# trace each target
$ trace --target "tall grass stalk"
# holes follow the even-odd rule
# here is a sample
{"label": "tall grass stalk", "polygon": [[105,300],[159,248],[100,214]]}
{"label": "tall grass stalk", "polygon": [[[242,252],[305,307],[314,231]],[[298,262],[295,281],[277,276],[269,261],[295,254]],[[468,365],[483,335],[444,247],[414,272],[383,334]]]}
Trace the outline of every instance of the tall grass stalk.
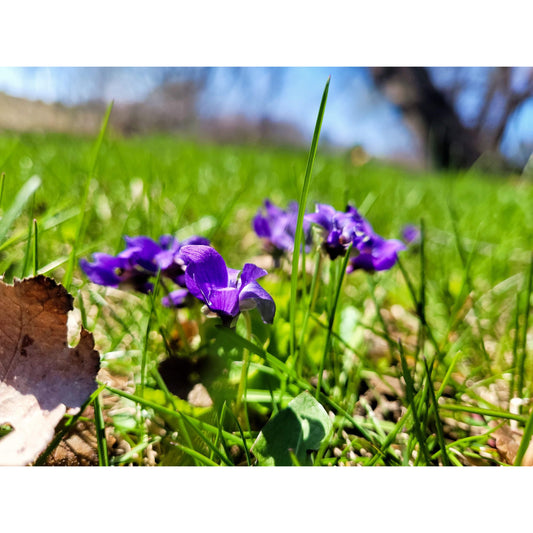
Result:
{"label": "tall grass stalk", "polygon": [[83,239],[85,229],[86,213],[88,199],[91,181],[93,179],[99,154],[107,128],[111,112],[113,105],[112,101],[108,107],[104,116],[98,137],[95,143],[90,161],[88,170],[83,188],[83,192],[80,204],[80,210],[75,237],[71,250],[68,263],[63,280],[63,285],[69,291],[76,265],[78,251]]}
{"label": "tall grass stalk", "polygon": [[5,183],[5,172],[2,172],[0,175],[0,209],[2,206],[4,193]]}
{"label": "tall grass stalk", "polygon": [[11,229],[16,220],[17,220],[26,204],[32,199],[34,194],[41,185],[42,181],[39,176],[33,176],[25,182],[17,194],[13,202],[5,212],[0,221],[0,244],[5,242],[7,234]]}
{"label": "tall grass stalk", "polygon": [[475,413],[485,417],[498,418],[508,420],[515,420],[524,424],[527,422],[527,417],[496,409],[486,409],[473,406],[442,403],[439,406],[440,409],[454,412]]}
{"label": "tall grass stalk", "polygon": [[533,433],[533,409],[528,418],[527,423],[525,427],[523,436],[519,446],[516,457],[514,463],[515,466],[520,466],[527,451],[530,446]]}
{"label": "tall grass stalk", "polygon": [[309,319],[314,309],[320,283],[321,272],[324,256],[319,249],[316,254],[315,268],[314,269],[309,295],[304,317],[300,332],[299,340],[297,350],[293,361],[292,368],[295,368],[298,374],[301,374],[303,362],[302,355],[302,349],[307,331]]}
{"label": "tall grass stalk", "polygon": [[521,349],[517,365],[518,380],[517,389],[520,397],[524,397],[525,393],[524,388],[525,366],[525,362],[527,355],[527,336],[530,311],[530,301],[533,284],[533,254],[532,252],[528,275],[527,286],[525,296],[524,322]]}
{"label": "tall grass stalk", "polygon": [[[319,137],[326,105],[329,90],[330,78],[328,78],[324,89],[311,144],[302,188],[300,197],[296,229],[294,243],[294,247],[292,263],[291,282],[290,313],[290,354],[293,359],[296,353],[296,312],[298,281],[300,252],[302,247],[303,226],[303,222],[310,185],[310,181],[317,150]],[[305,254],[305,249],[301,251]]]}
{"label": "tall grass stalk", "polygon": [[[33,223],[31,217],[28,226],[26,242],[25,250],[21,272],[21,278],[26,277],[28,273],[32,246]],[[34,202],[34,196],[33,194],[31,205],[31,216],[33,216]]]}
{"label": "tall grass stalk", "polygon": [[[466,251],[459,233],[457,218],[454,211],[450,208],[452,224],[456,244],[464,272],[464,282],[470,294],[474,294],[474,287],[470,275],[471,265],[475,254],[477,250],[475,245],[473,245],[467,260]],[[490,358],[485,345],[482,326],[477,307],[477,302],[475,299],[472,306],[476,322],[478,339],[484,359],[487,371],[490,372],[491,363]],[[478,240],[476,236],[475,243]],[[462,290],[458,293],[461,294]]]}
{"label": "tall grass stalk", "polygon": [[518,396],[517,392],[515,388],[518,369],[518,350],[520,331],[520,294],[519,291],[516,295],[516,300],[514,318],[514,334],[512,351],[511,374],[511,378],[509,390],[509,399]]}
{"label": "tall grass stalk", "polygon": [[34,235],[33,242],[34,243],[33,250],[33,276],[36,277],[39,270],[39,264],[38,241],[38,226],[37,219],[33,218],[33,237]]}
{"label": "tall grass stalk", "polygon": [[105,431],[105,424],[102,407],[99,395],[95,397],[93,405],[94,407],[95,424],[97,444],[99,466],[109,466],[109,461]]}
{"label": "tall grass stalk", "polygon": [[423,360],[427,378],[427,384],[429,392],[429,396],[434,408],[434,415],[437,434],[437,438],[442,454],[442,461],[445,466],[450,466],[450,461],[447,452],[442,423],[440,418],[438,405],[431,377],[430,367],[426,358],[424,356]]}
{"label": "tall grass stalk", "polygon": [[[248,383],[248,373],[250,361],[250,353],[248,349],[243,349],[243,357],[241,375],[239,382],[236,403],[236,411],[237,417],[241,415],[241,406],[243,411],[243,415],[247,430],[250,430],[250,426],[249,422],[246,395]],[[247,312],[242,313],[246,326],[247,337],[250,342],[252,333],[250,313],[246,311]]]}
{"label": "tall grass stalk", "polygon": [[413,418],[413,430],[417,439],[422,456],[425,461],[426,465],[430,465],[430,458],[427,447],[425,435],[423,434],[421,422],[418,413],[418,406],[415,401],[416,394],[412,377],[406,360],[402,343],[398,342],[402,371],[406,386],[406,395],[408,403],[411,407],[411,411]]}
{"label": "tall grass stalk", "polygon": [[150,306],[141,353],[141,365],[140,386],[141,396],[143,395],[146,379],[146,371],[148,356],[148,349],[149,337],[153,320],[155,313],[158,290],[161,273],[159,270],[151,295],[150,293]]}

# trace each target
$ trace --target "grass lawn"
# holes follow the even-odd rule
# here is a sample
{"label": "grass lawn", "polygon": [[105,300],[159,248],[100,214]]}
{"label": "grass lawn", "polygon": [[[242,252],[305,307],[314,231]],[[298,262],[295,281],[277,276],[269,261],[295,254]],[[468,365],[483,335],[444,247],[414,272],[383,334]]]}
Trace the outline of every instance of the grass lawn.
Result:
{"label": "grass lawn", "polygon": [[[533,429],[527,399],[531,397],[533,372],[528,336],[533,240],[533,188],[517,176],[486,176],[472,172],[446,173],[414,172],[373,161],[354,167],[348,155],[318,149],[310,176],[306,212],[314,212],[316,202],[344,210],[347,204],[357,207],[382,237],[399,239],[406,223],[423,227],[422,240],[399,253],[400,262],[389,270],[371,274],[360,270],[343,276],[342,257],[332,261],[314,244],[294,278],[290,256],[276,266],[252,228],[252,219],[267,197],[282,208],[301,197],[308,155],[304,150],[246,146],[216,146],[168,136],[122,139],[109,132],[99,140],[58,135],[0,135],[0,171],[4,173],[0,228],[0,268],[7,282],[40,272],[64,284],[75,299],[73,317],[93,333],[101,359],[101,392],[76,423],[90,427],[96,413],[97,464],[226,465],[285,464],[332,465],[499,465],[531,460],[526,450]],[[245,263],[255,263],[269,271],[259,282],[277,304],[273,324],[264,324],[256,308],[240,316],[234,329],[221,326],[220,319],[203,316],[199,302],[179,310],[160,305],[168,287],[161,278],[153,295],[92,284],[78,263],[98,251],[115,255],[125,248],[124,236],[148,236],[155,240],[165,233],[181,240],[197,234],[207,238],[231,268],[241,269]],[[39,462],[53,464],[55,450],[48,450]]]}

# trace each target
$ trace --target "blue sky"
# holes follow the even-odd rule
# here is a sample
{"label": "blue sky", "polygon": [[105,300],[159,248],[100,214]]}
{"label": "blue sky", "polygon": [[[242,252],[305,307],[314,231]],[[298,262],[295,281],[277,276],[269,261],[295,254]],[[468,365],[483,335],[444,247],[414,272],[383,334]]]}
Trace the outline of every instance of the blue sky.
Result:
{"label": "blue sky", "polygon": [[[235,83],[231,69],[215,67],[199,103],[199,113],[204,116],[219,116],[241,114],[254,118],[265,117],[293,122],[306,136],[311,137],[322,92],[327,79],[331,74],[331,82],[322,135],[332,142],[346,147],[360,144],[371,154],[382,157],[408,156],[416,152],[415,139],[403,122],[400,114],[373,86],[366,68],[320,67],[294,67],[278,70],[278,85],[272,85],[272,69],[265,67],[250,67],[242,70],[242,83]],[[96,98],[128,102],[144,99],[157,85],[157,67],[113,68],[105,70],[97,68],[2,67],[0,71],[0,90],[13,95],[50,102],[77,103]],[[533,102],[524,106],[522,113],[516,116],[502,146],[506,155],[514,155],[521,140],[533,144]],[[464,73],[479,81],[471,90],[465,92],[459,104],[460,113],[467,118],[477,107],[485,69],[470,69]],[[447,68],[435,70],[435,78],[444,84],[451,73]]]}

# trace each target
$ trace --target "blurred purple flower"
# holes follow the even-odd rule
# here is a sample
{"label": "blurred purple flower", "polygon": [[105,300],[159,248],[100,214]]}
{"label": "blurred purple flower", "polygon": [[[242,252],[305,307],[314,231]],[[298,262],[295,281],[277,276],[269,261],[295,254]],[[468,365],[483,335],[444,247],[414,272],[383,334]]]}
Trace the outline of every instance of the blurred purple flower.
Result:
{"label": "blurred purple flower", "polygon": [[[97,252],[93,256],[94,260],[91,264],[85,259],[80,260],[80,266],[91,281],[101,285],[115,287],[130,287],[142,293],[150,293],[153,289],[153,284],[150,280],[161,270],[161,275],[168,278],[182,287],[185,287],[184,269],[186,265],[180,255],[181,247],[188,244],[209,244],[208,240],[202,237],[191,237],[181,243],[170,235],[163,235],[158,243],[146,236],[131,237],[125,236],[126,248],[116,256]],[[182,306],[185,300],[181,293],[177,294],[170,293],[165,300],[169,305]]]}
{"label": "blurred purple flower", "polygon": [[421,234],[419,227],[412,224],[408,224],[403,227],[402,232],[402,237],[405,243],[410,244],[417,244],[420,242]]}
{"label": "blurred purple flower", "polygon": [[355,256],[350,258],[347,270],[347,274],[357,269],[362,269],[370,272],[388,270],[394,266],[398,258],[397,253],[407,248],[401,241],[394,239],[385,240],[384,238],[374,233],[368,222],[367,234],[356,243],[356,248],[359,253]]}
{"label": "blurred purple flower", "polygon": [[159,252],[155,255],[154,260],[158,267],[161,269],[162,275],[170,279],[182,287],[185,287],[184,268],[185,264],[180,254],[181,248],[187,245],[209,245],[210,241],[204,237],[194,236],[180,242],[171,235],[162,235],[159,240],[161,247]]}
{"label": "blurred purple flower", "polygon": [[166,307],[174,307],[179,308],[187,306],[188,300],[190,293],[187,288],[183,288],[172,291],[166,296],[162,298],[162,304]]}
{"label": "blurred purple flower", "polygon": [[[298,212],[298,206],[297,202],[289,202],[286,212],[269,201],[267,198],[264,202],[264,208],[260,208],[257,213],[252,222],[254,230],[258,236],[264,239],[266,250],[276,258],[278,258],[286,252],[292,252],[294,249],[294,243],[297,224]],[[312,240],[311,227],[310,223],[304,220],[303,226],[304,236],[304,244],[307,252],[309,251]]]}
{"label": "blurred purple flower", "polygon": [[356,241],[364,235],[364,219],[353,206],[348,206],[346,212],[341,212],[337,211],[332,207],[326,204],[317,204],[315,213],[304,215],[307,220],[324,228],[324,239],[322,244],[323,248],[332,260],[340,256],[344,256],[348,248],[351,243],[356,244]]}
{"label": "blurred purple flower", "polygon": [[347,271],[349,273],[357,269],[363,269],[370,272],[390,269],[397,262],[397,253],[406,248],[402,242],[394,239],[386,240],[374,232],[369,222],[353,206],[348,206],[345,212],[336,211],[333,207],[325,204],[317,204],[315,213],[306,215],[308,220],[324,228],[324,239],[322,244],[323,248],[332,260],[340,256],[344,256],[348,248],[352,245],[351,254],[355,254],[349,260]]}
{"label": "blurred purple flower", "polygon": [[204,303],[208,309],[220,317],[224,325],[232,327],[241,311],[249,310],[256,307],[265,323],[272,323],[276,308],[272,297],[255,280],[267,274],[266,271],[250,263],[245,264],[241,272],[227,267],[221,255],[209,246],[197,245],[191,245],[182,247],[181,253],[186,262],[185,279],[187,288],[191,294]]}
{"label": "blurred purple flower", "polygon": [[98,284],[113,287],[128,286],[142,293],[150,293],[154,285],[148,280],[157,274],[158,267],[154,261],[155,256],[162,250],[152,239],[142,236],[130,238],[125,236],[126,249],[116,256],[102,253],[93,254],[94,262],[90,263],[84,259],[80,259],[80,266],[91,281]]}

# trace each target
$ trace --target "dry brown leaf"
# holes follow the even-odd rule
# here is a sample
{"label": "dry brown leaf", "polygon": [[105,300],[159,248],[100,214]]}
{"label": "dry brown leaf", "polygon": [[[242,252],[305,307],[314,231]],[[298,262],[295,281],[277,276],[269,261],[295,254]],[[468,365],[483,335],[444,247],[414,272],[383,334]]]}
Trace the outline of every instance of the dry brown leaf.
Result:
{"label": "dry brown leaf", "polygon": [[[504,425],[492,433],[495,440],[495,446],[502,461],[510,465],[514,464],[519,447],[523,437],[523,433],[521,431],[515,430],[506,425]],[[533,442],[530,442],[527,450],[522,460],[521,466],[533,466]]]}
{"label": "dry brown leaf", "polygon": [[[94,423],[94,407],[90,404],[85,409],[77,423],[67,431],[57,446],[48,456],[45,463],[48,466],[98,466],[98,449],[95,424]],[[106,424],[106,441],[109,456],[121,455],[131,450],[128,442],[113,433],[113,428],[107,425],[111,422],[110,411],[135,413],[135,409],[122,407],[121,398],[104,390],[101,395],[104,420]],[[134,389],[126,376],[111,374],[107,368],[101,368],[97,375],[97,379],[115,388],[132,393]],[[56,432],[62,428],[61,422],[56,428]]]}
{"label": "dry brown leaf", "polygon": [[0,406],[0,424],[8,424],[14,429],[0,440],[0,465],[26,465],[35,460],[53,438],[55,428],[68,408],[77,410],[96,388],[95,378],[99,368],[99,353],[95,351],[92,334],[82,328],[78,345],[70,348],[67,341],[67,322],[68,312],[73,309],[73,299],[66,289],[45,275],[18,281],[11,285],[0,282]]}

